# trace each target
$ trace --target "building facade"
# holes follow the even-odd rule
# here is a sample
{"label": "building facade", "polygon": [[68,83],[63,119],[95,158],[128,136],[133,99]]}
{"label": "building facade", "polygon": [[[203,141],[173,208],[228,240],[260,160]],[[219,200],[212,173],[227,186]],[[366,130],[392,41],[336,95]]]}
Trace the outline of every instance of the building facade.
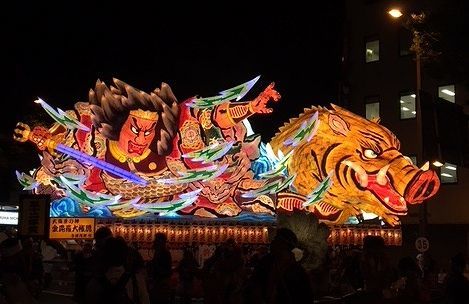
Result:
{"label": "building facade", "polygon": [[[450,142],[447,137],[442,141],[434,133],[442,127],[441,123],[451,122],[457,119],[451,115],[442,116],[440,107],[449,108],[461,113],[468,112],[469,94],[467,84],[448,76],[434,77],[427,70],[428,59],[421,59],[421,102],[434,102],[433,112],[435,119],[430,121],[417,119],[417,72],[415,52],[411,51],[413,32],[406,21],[412,14],[428,10],[418,7],[419,2],[405,1],[400,2],[369,0],[345,0],[346,19],[344,23],[344,36],[342,62],[342,79],[340,87],[340,103],[347,108],[370,119],[374,117],[380,117],[381,123],[394,132],[401,142],[402,152],[413,159],[420,167],[425,161],[439,160],[444,166],[433,168],[439,171],[441,186],[438,194],[426,202],[426,212],[418,207],[411,207],[407,216],[403,218],[403,239],[405,244],[402,249],[410,252],[415,251],[413,243],[422,233],[422,225],[430,242],[430,253],[443,262],[458,251],[468,252],[469,242],[469,169],[462,166],[463,162],[449,161],[444,159],[445,153],[441,153],[443,146],[437,143]],[[424,147],[434,145],[432,159],[424,159]],[[419,140],[419,125],[425,134],[432,133],[434,136],[429,140]],[[388,12],[393,8],[399,8],[403,15],[394,19]],[[467,130],[467,123],[450,132],[464,135]],[[435,9],[440,1],[424,2]]]}

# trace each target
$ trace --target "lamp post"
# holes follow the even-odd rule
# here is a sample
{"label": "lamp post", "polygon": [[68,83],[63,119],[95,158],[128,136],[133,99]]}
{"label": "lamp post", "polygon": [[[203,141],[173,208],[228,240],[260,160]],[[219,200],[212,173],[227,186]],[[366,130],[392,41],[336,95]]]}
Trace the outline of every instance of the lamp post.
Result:
{"label": "lamp post", "polygon": [[[423,53],[422,40],[422,34],[411,24],[418,23],[423,23],[425,16],[424,12],[419,14],[411,14],[409,18],[404,22],[404,26],[411,31],[412,37],[412,44],[410,48],[415,54],[416,81],[415,104],[417,131],[417,144],[418,148],[417,155],[417,160],[419,167],[423,162],[423,133],[421,103],[421,61]],[[419,236],[426,236],[427,218],[427,211],[426,204],[422,203],[419,207]],[[400,18],[404,15],[399,9],[392,9],[387,12],[392,17],[396,19]]]}
{"label": "lamp post", "polygon": [[[420,156],[416,157],[420,161],[419,165],[423,163],[423,158],[424,154],[423,149],[423,123],[421,105],[421,57],[422,53],[421,38],[419,32],[412,28],[412,34],[413,40],[411,50],[415,52],[416,72],[416,111],[417,137],[417,141],[419,149]],[[419,208],[419,236],[426,236],[427,232],[427,206],[423,201]],[[411,16],[414,18],[415,14]],[[422,13],[422,18],[424,18]]]}

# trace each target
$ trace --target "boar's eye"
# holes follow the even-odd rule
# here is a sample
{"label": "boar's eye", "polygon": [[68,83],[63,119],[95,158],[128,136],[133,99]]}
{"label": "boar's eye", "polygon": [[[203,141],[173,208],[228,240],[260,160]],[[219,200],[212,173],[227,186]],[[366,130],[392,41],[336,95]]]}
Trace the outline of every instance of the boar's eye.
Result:
{"label": "boar's eye", "polygon": [[372,159],[376,158],[378,155],[374,150],[370,149],[366,149],[365,148],[364,153],[365,158]]}

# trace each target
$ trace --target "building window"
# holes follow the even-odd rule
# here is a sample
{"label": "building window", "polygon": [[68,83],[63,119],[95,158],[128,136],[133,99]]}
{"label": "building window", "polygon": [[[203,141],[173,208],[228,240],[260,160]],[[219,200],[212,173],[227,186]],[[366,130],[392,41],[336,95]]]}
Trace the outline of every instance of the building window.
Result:
{"label": "building window", "polygon": [[365,107],[365,111],[366,119],[370,120],[375,119],[379,119],[380,117],[380,105],[378,100],[374,99],[376,101],[372,102],[371,100],[367,101],[366,102]]}
{"label": "building window", "polygon": [[415,118],[416,116],[416,112],[415,101],[416,95],[414,94],[408,94],[406,95],[401,95],[399,100],[400,104],[400,118],[403,119],[408,119]]}
{"label": "building window", "polygon": [[370,41],[367,41],[365,47],[365,59],[366,63],[372,62],[379,61],[379,40],[374,40]]}
{"label": "building window", "polygon": [[455,103],[455,96],[456,94],[454,85],[447,85],[445,86],[439,86],[438,89],[438,97],[453,103]]}
{"label": "building window", "polygon": [[442,183],[456,183],[457,181],[457,166],[453,164],[449,163],[445,163],[440,169],[440,178]]}

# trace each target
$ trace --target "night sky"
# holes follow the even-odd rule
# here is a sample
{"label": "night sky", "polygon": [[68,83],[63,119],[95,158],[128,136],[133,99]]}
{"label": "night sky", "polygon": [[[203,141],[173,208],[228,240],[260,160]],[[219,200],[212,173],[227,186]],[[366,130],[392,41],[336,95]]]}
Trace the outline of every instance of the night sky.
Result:
{"label": "night sky", "polygon": [[[253,119],[253,123],[262,135],[269,137],[275,132],[274,127],[289,117],[297,114],[303,106],[329,102],[336,100],[341,22],[341,6],[337,4],[328,4],[313,11],[305,6],[253,8],[242,3],[212,7],[216,12],[207,12],[208,6],[167,5],[163,6],[119,6],[115,3],[107,8],[67,1],[60,7],[45,7],[43,3],[22,7],[16,19],[16,66],[14,102],[26,107],[15,119],[21,119],[24,113],[37,108],[32,102],[38,95],[50,104],[70,109],[77,100],[86,100],[88,92],[98,78],[108,83],[115,77],[143,90],[152,90],[163,81],[171,86],[179,100],[195,95],[210,96],[260,75],[261,79],[246,98],[253,97],[270,82],[274,81],[283,98],[274,108],[277,113],[265,120]],[[268,128],[263,128],[263,121],[275,122]],[[8,123],[14,123],[8,114]]]}
{"label": "night sky", "polygon": [[40,97],[53,106],[70,109],[76,101],[87,101],[87,94],[98,78],[109,84],[114,76],[144,91],[154,90],[163,81],[169,84],[180,101],[194,95],[207,97],[261,75],[261,79],[243,100],[251,99],[273,80],[282,96],[281,102],[273,105],[274,114],[250,119],[255,131],[267,142],[282,123],[297,115],[307,106],[335,102],[337,98],[343,8],[341,1],[319,4],[294,4],[287,2],[290,6],[260,5],[262,9],[239,1],[221,5],[204,4],[200,1],[190,5],[182,1],[168,1],[173,4],[138,5],[136,1],[129,1],[124,5],[116,1],[97,7],[95,3],[86,4],[79,1],[65,1],[54,6],[40,1],[35,3],[17,2],[8,27],[15,43],[7,45],[15,61],[13,90],[8,93],[8,102],[18,109],[12,112],[1,111],[1,143],[12,143],[11,136],[16,122],[37,118],[52,122],[46,115],[38,116],[43,110],[32,101]]}

